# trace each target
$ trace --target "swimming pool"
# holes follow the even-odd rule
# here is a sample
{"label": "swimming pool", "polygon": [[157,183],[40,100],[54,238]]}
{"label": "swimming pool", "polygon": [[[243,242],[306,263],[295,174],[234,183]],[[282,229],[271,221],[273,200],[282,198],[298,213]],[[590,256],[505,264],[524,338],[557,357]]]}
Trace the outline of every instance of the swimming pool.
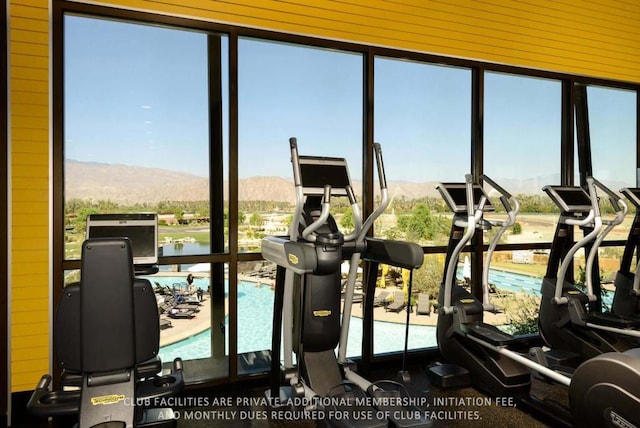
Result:
{"label": "swimming pool", "polygon": [[[267,286],[258,286],[254,283],[241,281],[238,285],[238,313],[242,315],[238,317],[238,354],[247,352],[271,349],[273,308],[274,292]],[[211,356],[211,328],[196,335],[176,343],[160,348],[160,358],[164,361],[170,361],[177,357],[188,359],[207,358]],[[374,353],[381,353],[401,351],[404,347],[404,339],[405,325],[396,323],[374,321]],[[409,349],[436,346],[435,327],[431,326],[411,325],[409,329]],[[347,351],[348,358],[361,355],[362,329],[362,318],[351,317],[350,327]],[[228,333],[225,338],[225,351],[227,356],[229,352]],[[225,331],[229,329],[227,316],[225,318]]]}

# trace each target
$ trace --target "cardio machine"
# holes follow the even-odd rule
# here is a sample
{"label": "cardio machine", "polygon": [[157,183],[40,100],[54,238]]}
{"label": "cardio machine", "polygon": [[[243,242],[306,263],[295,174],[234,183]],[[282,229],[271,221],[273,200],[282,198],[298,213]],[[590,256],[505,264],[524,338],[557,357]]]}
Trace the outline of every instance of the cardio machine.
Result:
{"label": "cardio machine", "polygon": [[[65,287],[56,311],[54,327],[55,352],[62,372],[61,379],[62,389],[50,391],[51,375],[42,375],[26,407],[32,414],[42,417],[77,418],[79,428],[174,427],[176,423],[173,410],[164,406],[165,398],[179,394],[184,386],[181,359],[175,358],[172,373],[161,375],[162,363],[158,357],[160,329],[157,303],[151,283],[147,279],[135,278],[134,260],[157,260],[157,216],[153,214],[133,215],[125,214],[126,218],[99,230],[104,237],[86,239],[82,245],[81,282]],[[144,274],[157,271],[157,265],[144,265]],[[127,234],[124,228],[135,234],[132,238],[119,237]],[[116,237],[106,237],[117,229]],[[122,227],[129,222],[132,227]],[[146,251],[151,248],[151,257]]]}
{"label": "cardio machine", "polygon": [[[293,398],[304,398],[311,407],[347,411],[351,416],[341,419],[329,418],[329,423],[336,426],[363,427],[425,427],[431,425],[431,421],[420,416],[421,412],[411,412],[413,406],[375,407],[388,412],[389,420],[379,417],[378,412],[370,411],[365,419],[354,418],[357,412],[372,410],[369,406],[358,404],[367,402],[365,392],[374,398],[401,398],[408,396],[403,384],[388,381],[373,383],[359,375],[354,364],[346,359],[347,342],[359,260],[383,263],[408,269],[415,269],[421,266],[423,259],[422,247],[411,243],[370,238],[366,235],[376,219],[385,209],[389,202],[380,144],[374,144],[374,156],[376,161],[381,193],[381,203],[363,223],[351,183],[346,159],[299,155],[296,138],[289,141],[296,196],[296,206],[288,236],[266,236],[261,243],[264,258],[277,264],[272,345],[272,384],[266,396],[273,402],[285,403]],[[331,213],[332,197],[347,197],[353,217],[354,231],[344,235],[339,229]],[[350,268],[344,290],[341,282],[341,265],[344,260],[350,260]],[[284,352],[282,368],[279,354],[282,334]],[[333,403],[347,402],[352,406],[341,406]],[[280,380],[283,375],[286,384],[281,386]],[[295,353],[297,364],[292,361]],[[398,417],[396,411],[404,414]]]}
{"label": "cardio machine", "polygon": [[[606,352],[622,352],[637,347],[640,332],[635,329],[640,326],[640,321],[602,311],[601,293],[594,292],[594,273],[598,275],[596,259],[598,249],[605,236],[617,225],[621,223],[627,210],[626,205],[620,197],[594,178],[587,177],[588,193],[578,186],[545,186],[543,189],[560,209],[561,213],[555,232],[546,272],[541,289],[542,296],[539,313],[539,331],[544,340],[551,348],[568,351],[577,354],[579,360],[585,360]],[[575,254],[583,247],[587,255],[585,271],[586,289],[583,291],[567,278]],[[605,194],[616,214],[612,220],[603,220],[600,211],[597,189]],[[573,244],[571,230],[577,225],[584,229],[584,238]]]}
{"label": "cardio machine", "polygon": [[[620,426],[622,422],[634,426],[640,426],[640,349],[632,349],[623,353],[608,353],[597,356],[579,366],[572,374],[562,370],[556,370],[553,362],[559,359],[553,351],[536,348],[527,353],[518,339],[483,321],[483,310],[491,310],[492,306],[488,299],[488,273],[491,256],[500,237],[515,221],[519,206],[515,198],[486,176],[481,177],[500,193],[500,199],[507,213],[505,221],[490,221],[483,218],[483,213],[492,210],[487,194],[479,184],[474,184],[471,175],[467,175],[465,184],[455,183],[442,183],[437,188],[454,213],[451,235],[445,266],[445,279],[440,289],[439,300],[440,304],[437,331],[438,346],[445,360],[463,367],[470,372],[472,381],[478,388],[496,396],[514,396],[530,403],[539,410],[549,413],[541,404],[530,399],[531,371],[568,388],[569,401],[572,423],[581,427]],[[495,226],[501,227],[490,243],[486,255],[483,273],[483,302],[479,301],[471,293],[455,282],[455,270],[460,253],[479,227],[489,228]]]}
{"label": "cardio machine", "polygon": [[638,261],[637,251],[640,245],[640,188],[624,188],[619,190],[636,209],[636,211],[625,246],[621,263],[614,282],[615,290],[612,305],[612,313],[625,317],[640,318],[640,275],[637,274],[640,264],[636,265],[635,274],[631,271],[631,267],[634,255],[635,253]]}

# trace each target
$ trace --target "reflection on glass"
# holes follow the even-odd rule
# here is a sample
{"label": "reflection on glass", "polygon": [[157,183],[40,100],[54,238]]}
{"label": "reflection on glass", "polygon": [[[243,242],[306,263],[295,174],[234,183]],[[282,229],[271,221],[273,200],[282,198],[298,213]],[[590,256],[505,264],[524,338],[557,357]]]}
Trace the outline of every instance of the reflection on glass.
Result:
{"label": "reflection on glass", "polygon": [[375,139],[382,147],[391,201],[389,209],[375,223],[375,236],[393,239],[404,239],[426,245],[441,245],[447,242],[449,214],[435,190],[435,182],[463,181],[470,168],[471,96],[471,70],[377,57],[375,61],[375,90],[374,131]]}
{"label": "reflection on glass", "polygon": [[90,213],[141,212],[158,212],[165,237],[173,242],[199,242],[203,246],[182,248],[183,255],[191,250],[209,254],[205,246],[209,241],[209,164],[208,35],[203,33],[77,16],[67,15],[64,19],[64,135],[65,259],[80,258],[79,245],[84,236],[86,215]]}

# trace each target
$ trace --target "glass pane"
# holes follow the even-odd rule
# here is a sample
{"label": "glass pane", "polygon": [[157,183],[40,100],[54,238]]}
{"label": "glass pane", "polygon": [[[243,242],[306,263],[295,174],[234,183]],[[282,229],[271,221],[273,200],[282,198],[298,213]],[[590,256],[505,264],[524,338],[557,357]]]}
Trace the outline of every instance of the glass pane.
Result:
{"label": "glass pane", "polygon": [[[587,92],[593,176],[616,193],[623,187],[636,187],[636,159],[637,99],[636,92],[611,88],[588,86]],[[625,199],[628,205],[628,212],[624,222],[612,230],[607,236],[606,240],[626,240],[637,208],[629,200]],[[600,204],[604,218],[613,218],[612,214],[613,210],[607,199],[603,197]],[[623,247],[606,250],[613,257],[622,257]]]}
{"label": "glass pane", "polygon": [[[158,304],[161,331],[160,338],[160,357],[165,364],[178,357],[182,358],[185,363],[185,375],[188,382],[228,376],[228,351],[225,347],[228,325],[226,297],[222,298],[222,284],[216,284],[212,279],[210,263],[199,263],[197,264],[163,266],[160,273],[145,277],[153,284]],[[226,327],[212,330],[212,325]]]}
{"label": "glass pane", "polygon": [[[343,52],[244,38],[240,38],[238,47],[239,133],[239,207],[238,220],[239,228],[238,243],[240,252],[256,252],[260,250],[260,240],[264,235],[285,232],[292,214],[295,197],[292,184],[292,172],[288,139],[296,136],[300,155],[340,157],[347,159],[352,180],[361,180],[363,133],[363,81],[362,56]],[[359,183],[354,189],[360,199],[361,191]],[[338,197],[333,205],[341,206]]]}
{"label": "glass pane", "polygon": [[209,137],[208,35],[197,32],[68,15],[64,18],[64,115],[65,189],[65,259],[79,258],[79,244],[84,236],[84,222],[87,214],[93,212],[157,212],[160,216],[165,237],[184,244],[180,250],[182,254],[209,253]]}
{"label": "glass pane", "polygon": [[407,312],[409,310],[408,349],[415,349],[437,346],[436,334],[437,312],[437,297],[443,274],[444,264],[444,254],[426,254],[422,267],[414,272],[410,299],[408,298],[409,286],[409,270],[381,265],[376,286],[376,294],[374,300],[374,354],[380,354],[403,351],[405,344],[405,335],[407,331]]}
{"label": "glass pane", "polygon": [[471,110],[471,70],[393,59],[375,58],[375,140],[381,144],[391,200],[389,209],[376,222],[375,236],[393,239],[405,239],[425,245],[446,245],[449,230],[447,223],[450,215],[434,187],[437,182],[464,181],[464,175],[470,172]]}
{"label": "glass pane", "polygon": [[489,277],[490,303],[495,306],[494,312],[484,312],[484,322],[495,325],[508,332],[517,335],[538,333],[537,320],[540,301],[540,291],[548,260],[548,256],[545,252],[523,251],[503,251],[495,253],[492,259]]}
{"label": "glass pane", "polygon": [[272,344],[272,330],[275,280],[276,264],[265,261],[258,262],[246,262],[238,264],[238,286],[237,290],[238,320],[238,342],[237,346],[238,358],[238,374],[249,374],[270,371],[270,351]]}
{"label": "glass pane", "polygon": [[[520,211],[516,224],[503,239],[509,243],[519,243],[552,242],[557,214],[547,214],[557,212],[554,204],[541,190],[543,186],[550,184],[560,184],[561,101],[561,82],[552,80],[493,73],[485,73],[484,172],[517,198],[520,204]],[[502,205],[496,200],[495,204],[501,211]],[[485,242],[491,236],[485,233]]]}

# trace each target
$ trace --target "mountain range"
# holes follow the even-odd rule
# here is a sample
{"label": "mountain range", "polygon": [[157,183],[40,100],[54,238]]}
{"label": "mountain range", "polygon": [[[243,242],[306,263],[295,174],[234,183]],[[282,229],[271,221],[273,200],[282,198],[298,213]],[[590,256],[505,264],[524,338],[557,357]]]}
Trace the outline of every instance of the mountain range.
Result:
{"label": "mountain range", "polygon": [[[209,182],[207,178],[181,172],[157,168],[67,160],[65,164],[65,196],[67,200],[75,198],[82,199],[109,200],[122,204],[129,204],[137,202],[146,202],[204,200],[209,199]],[[238,192],[239,200],[254,200],[273,201],[294,203],[294,192],[291,178],[271,177],[260,177],[240,178],[238,182]],[[388,181],[390,197],[395,198],[403,197],[409,200],[429,196],[437,197],[438,193],[435,189],[436,182],[424,182],[420,183],[401,181]],[[546,184],[559,182],[558,175],[536,177],[524,180],[496,179],[498,183],[513,194],[540,194],[542,187]],[[224,198],[228,201],[228,181],[224,181]],[[361,183],[356,181],[352,184],[357,192],[361,189]]]}

